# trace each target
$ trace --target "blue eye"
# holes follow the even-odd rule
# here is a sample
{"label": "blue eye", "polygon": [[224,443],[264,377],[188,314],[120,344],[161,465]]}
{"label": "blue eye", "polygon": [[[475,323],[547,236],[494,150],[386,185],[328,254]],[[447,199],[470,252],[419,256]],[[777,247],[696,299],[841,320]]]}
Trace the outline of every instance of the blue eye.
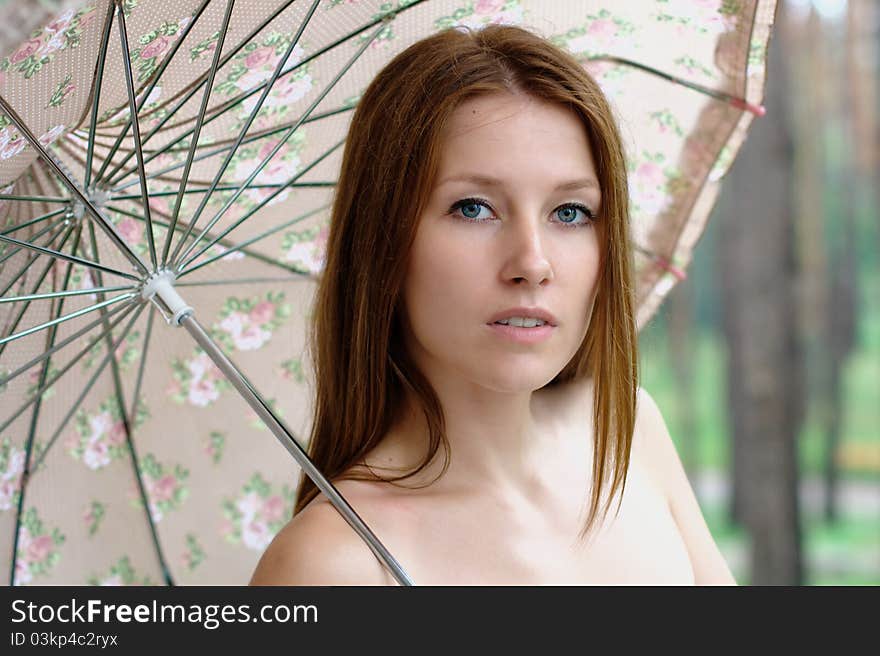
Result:
{"label": "blue eye", "polygon": [[[564,224],[571,225],[588,225],[594,221],[594,217],[591,211],[586,207],[577,203],[573,203],[562,206],[556,210],[557,215]],[[576,223],[578,210],[584,215],[586,220],[582,223]]]}
{"label": "blue eye", "polygon": [[472,220],[477,220],[480,214],[481,208],[489,209],[487,204],[477,199],[466,199],[456,202],[451,209],[451,211],[460,210],[465,219]]}
{"label": "blue eye", "polygon": [[[560,223],[568,227],[589,227],[596,219],[590,209],[580,203],[569,203],[559,207],[555,211]],[[487,201],[476,198],[466,198],[456,202],[449,208],[449,214],[454,215],[460,211],[460,218],[467,221],[476,222],[482,222],[486,219],[494,217],[490,216],[479,217],[481,209],[492,210]],[[583,215],[583,221],[578,221],[578,211]]]}

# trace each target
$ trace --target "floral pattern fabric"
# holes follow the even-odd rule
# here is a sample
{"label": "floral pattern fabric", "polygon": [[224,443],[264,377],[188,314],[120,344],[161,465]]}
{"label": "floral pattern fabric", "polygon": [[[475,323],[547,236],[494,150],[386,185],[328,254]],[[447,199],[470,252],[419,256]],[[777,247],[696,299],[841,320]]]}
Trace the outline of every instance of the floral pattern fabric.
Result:
{"label": "floral pattern fabric", "polygon": [[[237,3],[183,193],[180,184],[204,91],[200,84],[215,57],[224,2],[212,2],[198,20],[193,19],[201,0],[124,1],[148,196],[142,199],[126,84],[118,65],[124,55],[115,31],[109,43],[94,136],[89,134],[98,54],[109,0],[95,0],[67,10],[0,56],[0,94],[18,111],[40,143],[73,178],[82,182],[91,142],[93,165],[87,197],[108,220],[94,239],[84,230],[76,255],[128,274],[132,267],[106,230],[147,263],[151,257],[148,211],[158,258],[167,239],[172,249],[199,215],[186,243],[193,258],[175,285],[206,331],[260,393],[266,405],[307,447],[313,387],[306,337],[315,282],[324,265],[339,143],[370,77],[407,45],[440,29],[478,29],[493,24],[529,25],[572,54],[598,82],[618,117],[625,143],[636,258],[639,326],[644,325],[673,285],[683,277],[722,178],[735,157],[753,117],[716,99],[605,56],[638,61],[687,81],[761,103],[767,45],[774,12],[774,0],[636,0],[632,2],[508,0],[324,0],[285,62],[281,62],[309,3],[294,3],[261,30],[262,3]],[[7,559],[15,552],[14,584],[147,585],[165,583],[164,567],[177,584],[245,584],[261,553],[291,517],[300,472],[290,455],[187,331],[170,327],[159,309],[148,305],[144,312],[109,329],[95,312],[59,325],[55,341],[72,340],[40,365],[6,381],[8,375],[50,347],[45,329],[0,351],[0,427],[0,450],[0,541]],[[64,214],[9,234],[44,245],[56,243],[87,212],[79,201],[58,205],[51,198],[71,196],[45,168],[13,121],[0,116],[0,232],[62,207]],[[116,294],[94,288],[132,285],[131,279],[67,262],[49,263],[42,281],[43,255],[32,263],[1,243],[0,288],[8,296],[62,291],[96,291],[65,297],[63,313],[75,312]],[[33,302],[19,329],[53,319],[60,308],[57,301]],[[18,408],[41,389],[38,423]],[[368,46],[350,71],[328,89],[336,75],[362,45]],[[396,18],[353,35],[352,26],[367,25],[394,10]],[[315,112],[323,118],[298,123],[304,111],[326,91]],[[11,324],[13,305],[0,304],[0,329]],[[59,372],[83,348],[83,356],[57,379]],[[265,85],[280,65],[280,74],[263,99]],[[116,344],[110,363],[105,331]]]}

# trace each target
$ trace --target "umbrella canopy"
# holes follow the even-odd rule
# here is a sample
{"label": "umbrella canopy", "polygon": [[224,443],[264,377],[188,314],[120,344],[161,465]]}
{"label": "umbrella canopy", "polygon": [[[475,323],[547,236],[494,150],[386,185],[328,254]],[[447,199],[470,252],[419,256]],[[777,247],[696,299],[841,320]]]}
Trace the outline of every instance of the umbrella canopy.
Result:
{"label": "umbrella canopy", "polygon": [[[618,116],[628,153],[639,322],[643,326],[684,271],[719,189],[763,97],[765,52],[775,9],[775,0],[631,1],[427,0],[236,3],[232,0],[104,0],[67,9],[0,60],[0,559],[15,584],[134,583],[245,584],[263,550],[290,516],[302,452],[286,435],[302,440],[310,426],[310,388],[305,333],[315,281],[321,272],[330,205],[351,113],[372,77],[398,52],[438,29],[499,23],[524,25],[573,53],[601,84]],[[394,560],[373,542],[372,549],[391,569]]]}

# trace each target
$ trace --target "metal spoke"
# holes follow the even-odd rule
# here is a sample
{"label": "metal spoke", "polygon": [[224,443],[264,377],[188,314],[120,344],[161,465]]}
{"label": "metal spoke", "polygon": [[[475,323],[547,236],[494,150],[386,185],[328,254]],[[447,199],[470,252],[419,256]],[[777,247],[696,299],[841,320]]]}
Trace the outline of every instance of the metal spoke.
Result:
{"label": "metal spoke", "polygon": [[71,290],[60,292],[54,292],[39,294],[35,294],[24,296],[0,298],[0,304],[5,303],[17,302],[58,298],[62,297],[91,294],[98,292],[133,290],[137,288],[130,286],[115,286],[113,287],[101,287],[89,289],[75,290]]}
{"label": "metal spoke", "polygon": [[155,305],[151,304],[148,318],[139,367],[131,408],[130,416],[136,416],[136,409],[140,393],[145,366],[148,359],[147,357],[152,331],[153,324],[156,311]]}
{"label": "metal spoke", "polygon": [[89,189],[92,171],[92,164],[95,141],[95,133],[99,108],[101,91],[103,85],[104,69],[112,26],[114,9],[112,3],[109,2],[105,19],[104,30],[102,34],[101,44],[96,64],[94,88],[95,89],[88,140],[84,179],[84,188]]}
{"label": "metal spoke", "polygon": [[55,258],[73,262],[90,268],[102,271],[140,282],[138,277],[128,273],[116,270],[88,260],[54,251],[50,249],[38,246],[12,238],[0,235],[0,241],[8,242]]}
{"label": "metal spoke", "polygon": [[[253,258],[283,269],[296,272],[296,269],[282,263],[275,259],[258,252],[247,249],[236,249]],[[133,218],[140,221],[144,221],[144,217],[136,213],[113,206],[107,205],[108,209]],[[239,245],[227,240],[220,240],[218,243],[231,250]],[[153,223],[161,227],[167,228],[169,224],[163,221],[154,219]],[[185,229],[182,225],[177,225],[174,230],[181,232]],[[206,240],[214,238],[210,233],[205,238]]]}
{"label": "metal spoke", "polygon": [[10,336],[0,339],[0,346],[12,341],[19,339],[49,327],[71,320],[121,301],[139,296],[137,292],[129,292],[131,293],[122,294],[111,299],[76,311],[53,320],[48,321]]}
{"label": "metal spoke", "polygon": [[69,203],[70,199],[61,197],[34,196],[6,194],[0,194],[0,201],[10,200],[17,201],[37,202],[46,203]]}
{"label": "metal spoke", "polygon": [[412,581],[394,558],[335,487],[318,469],[294,436],[293,432],[281,421],[259,394],[251,383],[207,333],[192,313],[183,315],[181,323],[258,416],[300,466],[304,472],[326,496],[340,514],[366,543],[376,556],[402,585],[412,585]]}
{"label": "metal spoke", "polygon": [[[150,508],[149,498],[143,482],[136,450],[134,444],[131,418],[136,416],[136,395],[132,408],[131,414],[127,414],[124,402],[124,392],[118,364],[115,354],[116,349],[109,334],[105,337],[110,358],[117,406],[122,420],[135,477],[146,515],[157,557],[165,579],[169,586],[173,584],[158,537]],[[98,259],[98,246],[93,226],[89,225],[89,229],[92,249],[92,254]],[[101,309],[101,313],[106,323],[106,310]],[[101,275],[97,274],[98,283],[102,284]],[[144,360],[146,354],[142,354],[142,363]],[[102,292],[98,298],[104,297]],[[123,338],[127,335],[124,331]]]}
{"label": "metal spoke", "polygon": [[[324,188],[335,187],[337,183],[330,181],[299,183],[287,186],[293,188]],[[253,184],[248,187],[249,190],[258,189],[275,189],[282,188],[286,185],[276,183],[272,184]],[[150,198],[177,196],[178,191],[164,191],[160,192],[151,192],[149,195]],[[123,200],[141,200],[140,194],[129,194],[127,195],[114,196],[110,199],[114,201]],[[222,185],[215,188],[215,191],[233,191],[238,189],[238,185]],[[193,194],[204,193],[208,191],[207,187],[203,188],[187,189],[182,192],[185,194]]]}
{"label": "metal spoke", "polygon": [[[210,188],[199,204],[192,216],[185,232],[178,242],[171,257],[171,261],[176,261],[181,248],[186,242],[192,233],[198,219],[210,200],[211,196],[250,128],[263,106],[264,102],[267,97],[293,51],[298,44],[301,36],[318,6],[320,0],[314,0],[287,48],[275,67],[269,81],[241,129],[234,145],[229,151],[215,175]],[[248,179],[247,184],[263,169],[268,161],[281,147],[292,132],[292,131],[275,146],[267,159],[262,162]],[[239,196],[240,191],[233,196],[233,200]],[[209,230],[216,220],[209,224]],[[190,249],[183,254],[185,258]]]}
{"label": "metal spoke", "polygon": [[[290,122],[278,126],[267,131],[261,131],[245,139],[241,144],[247,144],[286,130],[294,123]],[[353,110],[356,106],[347,106],[341,109],[331,110],[310,116],[303,124],[314,122],[330,116]],[[215,155],[224,153],[231,149],[233,145],[226,145],[201,154],[194,158],[194,162],[202,161]],[[147,176],[148,180],[159,178],[168,173],[179,169],[183,167],[183,163],[176,163],[151,174]],[[112,188],[111,191],[116,192],[122,191],[139,183],[136,179]]]}
{"label": "metal spoke", "polygon": [[126,23],[122,9],[121,0],[117,0],[115,12],[119,23],[119,29],[122,48],[126,87],[128,95],[130,114],[130,118],[133,134],[134,143],[138,164],[138,173],[140,181],[140,189],[143,201],[146,223],[146,230],[149,252],[153,270],[157,269],[158,264],[154,240],[150,209],[148,199],[148,192],[144,169],[143,153],[141,149],[141,141],[137,105],[132,70]]}
{"label": "metal spoke", "polygon": [[[241,243],[237,246],[203,261],[192,267],[182,270],[177,277],[179,278],[186,274],[191,273],[212,262],[238,250],[242,250],[247,246],[278,232],[309,217],[324,211],[330,207],[329,203],[307,213],[270,229]],[[292,268],[295,273],[312,276],[310,272]]]}
{"label": "metal spoke", "polygon": [[[66,224],[67,219],[66,217],[54,222],[33,234],[30,238],[34,240],[53,230],[57,230],[54,234],[49,237],[43,245],[47,246],[52,243],[61,233],[64,229]],[[0,258],[0,263],[5,261],[20,251],[22,247],[17,247],[12,249]],[[4,295],[8,288],[0,293],[0,296]],[[39,256],[36,254],[28,264]],[[6,233],[0,233],[1,237]],[[4,243],[4,251],[6,245]]]}
{"label": "metal spoke", "polygon": [[[415,0],[409,4],[382,14],[372,21],[345,35],[310,55],[282,72],[279,78],[287,75],[334,48],[356,37],[367,30],[381,23],[386,23],[400,13],[420,4],[426,0]],[[208,124],[225,113],[235,108],[256,93],[264,89],[268,83],[264,82],[223,104],[211,111],[211,116],[205,119],[204,124]],[[109,186],[115,189],[125,188],[130,185],[120,186],[121,181],[136,172],[134,168],[130,168],[114,178],[111,172]],[[154,128],[144,141],[148,141],[184,103],[179,104]],[[166,146],[154,152],[146,159],[147,164],[156,157],[172,148],[174,144],[167,144]],[[187,131],[178,136],[178,140],[183,139],[193,132]],[[191,90],[184,100],[188,100],[195,91]],[[131,155],[116,168],[121,169]],[[172,128],[183,123],[179,123],[168,127]],[[338,113],[343,110],[333,110],[333,113]]]}
{"label": "metal spoke", "polygon": [[[7,329],[10,333],[14,333],[24,315],[27,311],[30,305],[30,301],[27,301],[20,307],[17,315],[8,328],[4,328],[4,333]],[[36,293],[42,284],[45,278],[54,265],[54,261],[49,260],[46,265],[38,276],[36,281],[31,290],[32,294]],[[62,248],[75,229],[78,233],[73,247],[76,248],[81,230],[78,226],[70,225],[58,248]],[[12,341],[22,335],[12,335],[0,340],[0,356],[6,348],[6,343]]]}
{"label": "metal spoke", "polygon": [[[0,377],[0,386],[5,385],[12,380],[39,362],[48,358],[54,353],[85,334],[104,321],[104,317],[99,317],[91,323],[80,329],[54,346],[49,350],[43,353],[4,377]],[[105,316],[111,316],[123,310],[130,309],[129,305],[120,305],[110,309]]]}
{"label": "metal spoke", "polygon": [[[4,430],[23,412],[31,405],[50,387],[62,376],[94,347],[103,337],[103,333],[92,340],[80,351],[60,370],[53,376],[42,386],[33,392],[29,398],[0,426],[0,435],[2,435]],[[114,327],[140,304],[133,302],[126,305],[120,306],[120,308],[126,308],[114,322],[113,327]]]}
{"label": "metal spoke", "polygon": [[[5,235],[10,234],[19,230],[50,218],[53,218],[68,211],[68,208],[62,208],[29,220],[24,223],[18,224],[10,228],[0,231],[0,235]],[[56,221],[55,225],[57,225]]]}
{"label": "metal spoke", "polygon": [[[295,0],[287,0],[255,28],[234,48],[220,60],[219,68],[221,68],[241,50],[265,27],[288,7]],[[206,82],[207,72],[196,81],[182,98],[168,113],[147,135],[142,142],[142,146],[158,133],[169,119],[177,113]],[[118,175],[119,171],[126,165],[134,153],[129,153],[103,180],[109,180],[108,186],[115,186],[123,179],[136,172],[133,168],[129,169]],[[149,163],[154,157],[165,150],[158,150],[145,161]],[[184,134],[178,138],[182,139],[188,135]]]}
{"label": "metal spoke", "polygon": [[[228,0],[216,47],[197,118],[179,187],[171,219],[172,229],[167,231],[162,254],[162,268],[166,266],[173,233],[177,225],[184,192],[186,188],[194,156],[197,149],[202,125],[212,91],[223,45],[225,41],[234,4],[234,0]],[[141,188],[145,188],[146,183],[143,179]],[[145,199],[144,204],[147,210],[147,203]]]}
{"label": "metal spoke", "polygon": [[[30,476],[32,451],[42,403],[42,395],[34,406],[25,447],[25,460],[22,473],[19,498],[17,503],[15,536],[13,542],[12,562],[10,571],[11,585],[15,584],[15,576],[18,546],[25,495],[27,490],[27,483]],[[53,327],[47,335],[47,347],[49,351],[54,350],[55,339],[58,331]],[[48,358],[41,371],[37,387],[42,386],[49,371],[50,363]],[[72,272],[72,264],[68,264],[65,275],[63,287],[66,288]],[[77,249],[82,226],[78,226],[73,251]],[[63,308],[64,299],[60,299],[57,305],[56,316],[60,316]]]}
{"label": "metal spoke", "polygon": [[241,284],[256,284],[282,282],[280,283],[299,282],[305,278],[300,278],[296,276],[284,276],[282,277],[257,277],[245,278],[219,279],[203,281],[179,282],[175,282],[175,287],[194,287]]}
{"label": "metal spoke", "polygon": [[[96,181],[100,182],[104,180],[103,176],[129,130],[134,124],[138,113],[145,105],[149,96],[161,78],[168,66],[211,0],[205,0],[197,10],[190,22],[179,35],[168,54],[153,74],[150,82],[142,92],[140,101],[138,102],[136,111],[130,110],[129,118],[120,132],[105,158],[103,163],[96,177]],[[123,49],[124,59],[130,59],[130,52],[127,47],[127,36],[126,36]],[[124,16],[120,14],[120,32],[124,32]],[[116,1],[116,11],[121,10],[120,2]],[[94,134],[95,122],[92,126],[92,134]]]}
{"label": "metal spoke", "polygon": [[[210,242],[196,253],[185,260],[187,255],[197,244],[223,213],[232,203],[227,203],[206,227],[198,237],[182,255],[179,262],[175,266],[176,270],[181,271],[208,249],[219,239],[224,237],[235,228],[240,225],[269,203],[283,191],[287,184],[286,184],[267,197],[232,224],[226,228]],[[293,182],[306,173],[344,144],[344,139],[333,146],[314,161],[307,167],[293,176],[288,183]]]}
{"label": "metal spoke", "polygon": [[62,431],[67,425],[70,419],[78,409],[100,375],[113,356],[115,351],[125,338],[144,309],[145,305],[141,304],[134,310],[133,315],[123,330],[119,338],[113,343],[113,347],[101,362],[92,376],[55,431],[37,458],[33,468],[35,472],[42,463]]}
{"label": "metal spoke", "polygon": [[135,267],[145,274],[149,274],[147,267],[116,232],[112,225],[100,212],[69,175],[46,149],[42,145],[29,129],[21,118],[2,96],[0,96],[0,108],[16,126],[19,131],[28,141],[55,174],[70,190],[96,220],[101,228],[123,253]]}

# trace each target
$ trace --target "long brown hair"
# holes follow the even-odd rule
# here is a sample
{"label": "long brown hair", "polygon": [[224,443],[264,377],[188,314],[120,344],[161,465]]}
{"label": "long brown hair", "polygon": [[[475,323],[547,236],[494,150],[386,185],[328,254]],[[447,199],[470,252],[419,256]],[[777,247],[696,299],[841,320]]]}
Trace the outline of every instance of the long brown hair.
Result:
{"label": "long brown hair", "polygon": [[[443,443],[445,458],[442,475],[450,460],[441,404],[429,383],[404,352],[400,303],[402,284],[419,217],[427,204],[438,167],[443,127],[459,103],[478,95],[502,92],[522,93],[572,109],[585,125],[596,165],[602,200],[597,226],[601,255],[598,285],[588,332],[578,351],[548,386],[589,375],[594,383],[593,421],[595,432],[590,510],[581,536],[594,525],[606,480],[612,480],[602,517],[606,515],[615,492],[625,488],[635,418],[638,383],[637,330],[634,313],[626,163],[617,125],[600,87],[572,56],[534,33],[515,26],[491,25],[477,31],[452,28],[423,39],[398,54],[370,83],[359,103],[349,128],[332,213],[324,270],[317,291],[310,336],[316,387],[316,405],[309,446],[310,457],[328,479],[399,481],[426,468]],[[389,433],[408,391],[421,407],[429,428],[429,448],[420,466],[398,478],[385,478],[350,470]],[[319,493],[312,480],[303,475],[294,512],[299,512]]]}

